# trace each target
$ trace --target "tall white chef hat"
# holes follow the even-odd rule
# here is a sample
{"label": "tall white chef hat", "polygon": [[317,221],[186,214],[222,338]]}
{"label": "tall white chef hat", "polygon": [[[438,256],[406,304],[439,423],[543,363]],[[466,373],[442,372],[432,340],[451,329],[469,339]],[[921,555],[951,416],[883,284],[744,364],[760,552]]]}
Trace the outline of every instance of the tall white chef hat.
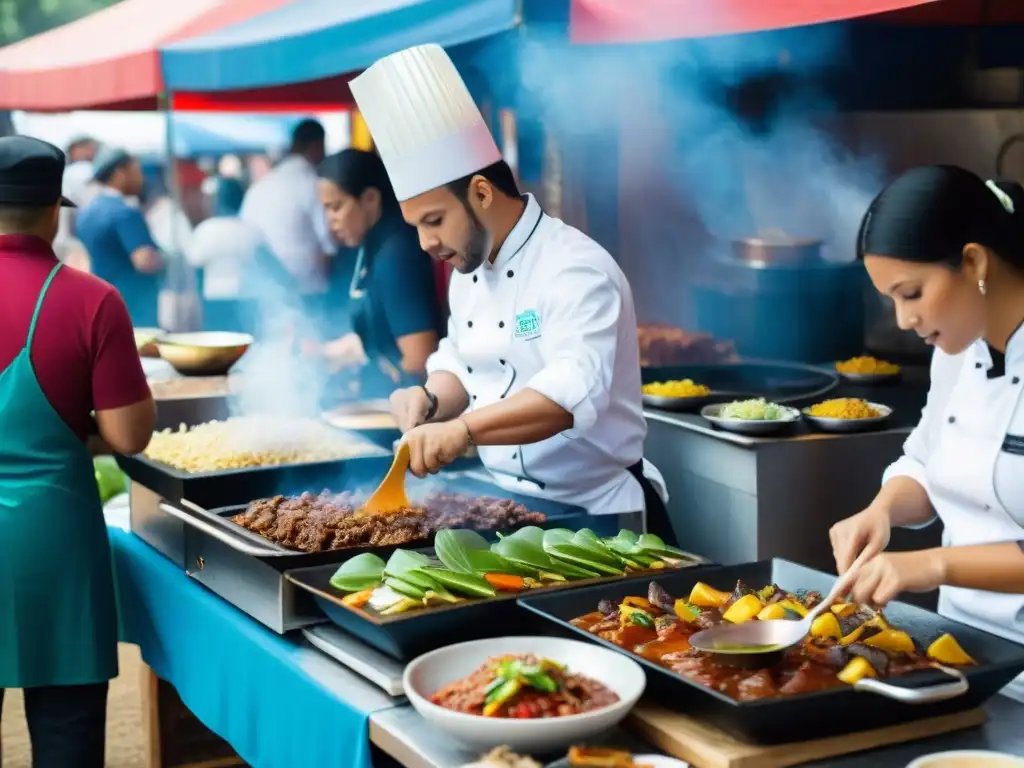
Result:
{"label": "tall white chef hat", "polygon": [[387,170],[398,199],[404,201],[478,171],[500,160],[501,154],[468,89],[446,52],[436,43],[409,48],[379,60],[350,82],[351,91]]}

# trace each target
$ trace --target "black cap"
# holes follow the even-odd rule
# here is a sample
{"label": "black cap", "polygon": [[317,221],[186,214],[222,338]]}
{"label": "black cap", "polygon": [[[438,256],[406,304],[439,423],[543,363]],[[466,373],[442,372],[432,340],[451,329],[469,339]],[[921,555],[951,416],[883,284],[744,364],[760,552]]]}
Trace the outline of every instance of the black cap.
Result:
{"label": "black cap", "polygon": [[62,196],[62,185],[65,162],[65,155],[59,148],[41,140],[26,136],[9,136],[0,138],[0,205],[21,206],[48,206],[59,202],[64,207],[75,207],[74,203]]}

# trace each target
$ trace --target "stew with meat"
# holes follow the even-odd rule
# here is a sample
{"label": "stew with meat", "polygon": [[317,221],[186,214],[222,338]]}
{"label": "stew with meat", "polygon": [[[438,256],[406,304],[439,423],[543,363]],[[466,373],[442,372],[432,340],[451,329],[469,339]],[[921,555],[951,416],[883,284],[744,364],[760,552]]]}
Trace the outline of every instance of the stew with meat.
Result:
{"label": "stew with meat", "polygon": [[547,718],[574,715],[607,707],[619,701],[618,695],[597,681],[570,672],[558,662],[530,655],[509,655],[491,659],[467,677],[444,686],[431,696],[431,702],[439,706],[466,714],[519,719]]}
{"label": "stew with meat", "polygon": [[739,581],[731,592],[723,592],[699,581],[687,598],[674,598],[656,582],[651,582],[647,597],[627,596],[619,605],[603,600],[596,611],[572,620],[572,624],[681,675],[694,682],[742,701],[807,693],[852,684],[865,677],[891,677],[941,664],[962,667],[976,663],[960,646],[953,636],[945,633],[924,649],[904,631],[889,624],[883,612],[863,605],[837,602],[815,620],[806,640],[784,652],[779,662],[767,668],[747,669],[729,665],[719,657],[690,648],[689,637],[696,632],[726,622],[800,620],[823,598],[818,592],[787,592],[773,584],[756,591]]}

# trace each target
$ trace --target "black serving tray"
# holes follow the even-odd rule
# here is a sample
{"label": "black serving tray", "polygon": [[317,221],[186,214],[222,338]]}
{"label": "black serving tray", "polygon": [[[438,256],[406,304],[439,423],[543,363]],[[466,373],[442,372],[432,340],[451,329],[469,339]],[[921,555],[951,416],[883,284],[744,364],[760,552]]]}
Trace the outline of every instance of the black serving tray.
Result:
{"label": "black serving tray", "polygon": [[[517,593],[499,593],[495,598],[470,600],[457,604],[434,607],[391,616],[382,616],[346,607],[341,602],[346,594],[331,586],[329,581],[337,569],[335,564],[286,571],[284,577],[297,587],[312,594],[317,604],[334,624],[377,649],[401,662],[407,662],[426,652],[455,643],[476,639],[527,634],[542,623],[516,608]],[[629,585],[646,584],[654,572],[572,582],[531,590],[531,593],[586,591],[588,585],[615,586],[623,588],[625,594],[631,593]],[[694,564],[678,570],[704,570],[705,560],[694,557]],[[431,555],[433,550],[421,550]]]}
{"label": "black serving tray", "polygon": [[[597,610],[598,602],[606,598],[618,602],[628,595],[647,592],[632,582],[599,584],[588,588],[522,596],[518,605],[549,622],[548,627],[630,655],[647,669],[648,692],[668,706],[703,718],[741,739],[766,744],[779,744],[873,729],[969,710],[981,705],[1024,670],[1024,646],[908,604],[893,602],[886,609],[886,615],[893,625],[908,632],[918,642],[926,645],[948,631],[980,665],[962,669],[970,687],[964,694],[938,703],[905,704],[889,698],[845,687],[801,695],[742,702],[701,685],[570,624],[570,620]],[[674,596],[686,596],[697,580],[730,591],[738,579],[754,587],[775,583],[789,592],[804,589],[828,593],[836,577],[779,558],[755,563],[667,572],[653,578]],[[951,682],[952,678],[930,670],[884,681],[900,687],[920,689]]]}

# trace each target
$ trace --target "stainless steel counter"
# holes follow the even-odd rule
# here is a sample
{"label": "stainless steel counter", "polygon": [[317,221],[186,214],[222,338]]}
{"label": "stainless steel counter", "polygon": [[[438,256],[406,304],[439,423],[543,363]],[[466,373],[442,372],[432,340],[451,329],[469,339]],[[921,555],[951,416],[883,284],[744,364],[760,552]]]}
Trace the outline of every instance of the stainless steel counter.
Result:
{"label": "stainless steel counter", "polygon": [[[788,436],[757,438],[719,431],[699,416],[652,410],[645,412],[649,424],[644,456],[658,467],[665,478],[670,496],[668,512],[679,545],[725,565],[781,557],[831,572],[835,568],[827,532],[834,523],[863,509],[875,497],[884,469],[899,456],[911,426],[904,421],[884,430],[842,435],[829,435],[805,431]],[[941,529],[938,524],[921,531],[894,531],[891,548],[901,550],[939,546]],[[924,605],[934,605],[933,596],[922,599]]]}
{"label": "stainless steel counter", "polygon": [[[901,768],[917,757],[935,752],[959,749],[984,749],[1024,756],[1024,733],[1020,726],[1024,719],[1024,705],[999,695],[985,707],[990,720],[982,727],[902,745],[874,750],[851,756],[806,764],[819,768]],[[472,762],[480,756],[460,747],[428,724],[410,705],[375,712],[370,718],[370,737],[372,742],[406,768],[455,768]],[[622,730],[617,730],[608,736],[608,745],[630,749],[636,752],[658,753],[653,747],[648,747]]]}

